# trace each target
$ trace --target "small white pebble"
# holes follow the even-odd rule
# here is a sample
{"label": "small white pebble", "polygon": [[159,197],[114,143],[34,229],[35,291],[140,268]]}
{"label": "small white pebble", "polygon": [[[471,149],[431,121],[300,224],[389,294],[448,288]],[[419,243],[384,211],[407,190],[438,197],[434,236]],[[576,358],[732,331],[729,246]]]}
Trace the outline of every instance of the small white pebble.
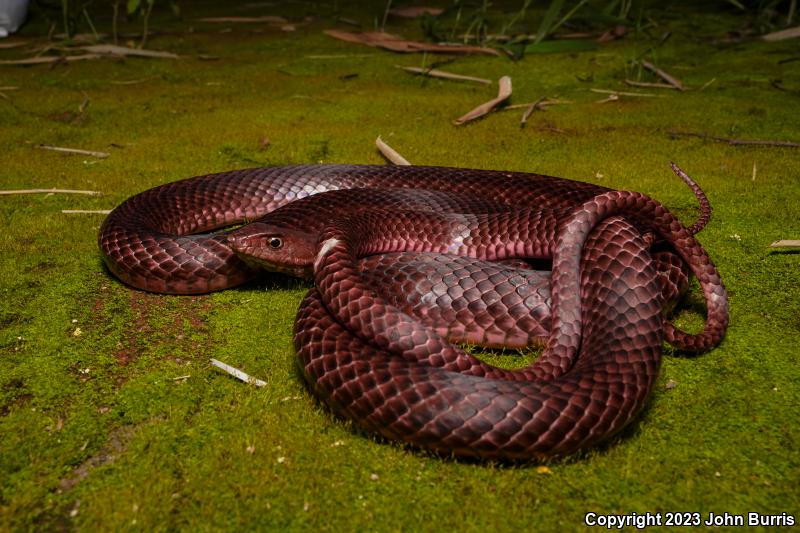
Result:
{"label": "small white pebble", "polygon": [[78,509],[72,509],[69,514],[70,516],[74,518],[78,513]]}
{"label": "small white pebble", "polygon": [[248,447],[247,445],[246,451],[251,454],[253,454],[255,451],[255,446],[253,445],[249,445]]}
{"label": "small white pebble", "polygon": [[304,502],[303,509],[304,511],[308,511],[309,509],[309,504],[308,502]]}
{"label": "small white pebble", "polygon": [[78,322],[78,320],[76,319],[72,319],[71,322],[72,323],[74,324]]}
{"label": "small white pebble", "polygon": [[329,445],[332,447],[338,447],[344,445],[344,441],[340,440],[338,440]]}
{"label": "small white pebble", "polygon": [[721,477],[721,473],[718,471],[716,471],[715,474],[716,477]]}
{"label": "small white pebble", "polygon": [[596,171],[595,178],[600,179],[604,178],[604,175],[601,173]]}
{"label": "small white pebble", "polygon": [[282,464],[284,463],[286,458],[283,456],[281,456],[277,458],[277,462],[280,464]]}
{"label": "small white pebble", "polygon": [[370,473],[370,480],[372,481],[376,481],[380,478],[379,477],[376,473],[372,473],[371,475]]}

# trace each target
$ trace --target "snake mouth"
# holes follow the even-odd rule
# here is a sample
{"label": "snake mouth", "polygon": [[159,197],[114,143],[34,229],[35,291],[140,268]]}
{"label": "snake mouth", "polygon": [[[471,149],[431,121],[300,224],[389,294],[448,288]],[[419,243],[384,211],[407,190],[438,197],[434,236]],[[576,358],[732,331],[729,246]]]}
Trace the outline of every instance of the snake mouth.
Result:
{"label": "snake mouth", "polygon": [[309,278],[313,275],[311,260],[305,250],[307,246],[305,235],[300,238],[292,233],[277,232],[272,228],[256,222],[233,231],[226,236],[226,243],[237,256],[241,260],[251,268],[259,269],[286,274],[294,277]]}

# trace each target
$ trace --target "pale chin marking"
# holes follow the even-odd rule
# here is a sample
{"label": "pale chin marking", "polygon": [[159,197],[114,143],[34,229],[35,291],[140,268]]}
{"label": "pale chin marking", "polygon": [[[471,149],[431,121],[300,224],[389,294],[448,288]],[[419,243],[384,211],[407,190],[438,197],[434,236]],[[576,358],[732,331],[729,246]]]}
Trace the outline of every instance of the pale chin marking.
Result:
{"label": "pale chin marking", "polygon": [[314,269],[317,270],[319,266],[324,257],[330,252],[330,250],[340,242],[337,238],[331,238],[324,241],[320,249],[314,262]]}

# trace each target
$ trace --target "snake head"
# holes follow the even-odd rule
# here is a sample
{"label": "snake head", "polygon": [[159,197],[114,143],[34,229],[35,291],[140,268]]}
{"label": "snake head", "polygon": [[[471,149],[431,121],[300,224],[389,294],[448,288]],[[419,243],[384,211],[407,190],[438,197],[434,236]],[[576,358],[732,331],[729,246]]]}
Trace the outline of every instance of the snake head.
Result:
{"label": "snake head", "polygon": [[317,237],[313,234],[296,229],[260,222],[253,222],[235,230],[227,235],[227,243],[239,258],[251,266],[304,278],[310,278],[313,274],[312,266],[315,254],[315,248]]}

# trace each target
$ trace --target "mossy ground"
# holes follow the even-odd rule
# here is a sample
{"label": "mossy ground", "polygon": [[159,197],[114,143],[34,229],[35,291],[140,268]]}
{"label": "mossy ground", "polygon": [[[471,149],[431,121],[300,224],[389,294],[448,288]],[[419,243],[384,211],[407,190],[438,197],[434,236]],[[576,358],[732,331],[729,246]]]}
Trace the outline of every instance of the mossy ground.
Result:
{"label": "mossy ground", "polygon": [[[183,22],[156,11],[154,26],[175,32],[152,38],[149,47],[181,53],[182,59],[97,60],[50,67],[0,67],[0,86],[19,86],[0,102],[0,178],[3,189],[45,187],[101,190],[104,196],[35,195],[0,197],[0,308],[0,530],[215,530],[219,529],[568,531],[582,527],[584,514],[674,511],[799,514],[798,335],[800,328],[800,254],[768,250],[771,241],[800,236],[800,149],[734,146],[697,139],[670,140],[668,130],[704,131],[733,138],[800,139],[799,62],[778,63],[798,54],[797,42],[714,44],[710,38],[742,22],[726,14],[650,10],[659,27],[583,54],[531,55],[516,63],[501,57],[466,57],[448,66],[448,70],[492,78],[512,76],[516,104],[549,95],[574,102],[534,114],[525,130],[519,127],[520,112],[504,111],[462,128],[449,121],[493,96],[493,88],[411,77],[393,65],[418,66],[432,57],[398,55],[332,40],[321,33],[333,20],[319,19],[291,33],[249,25],[224,34],[219,26],[191,21],[195,16],[252,14],[196,2],[185,6]],[[666,166],[676,160],[705,188],[715,216],[699,237],[718,266],[731,296],[731,325],[723,345],[696,358],[667,352],[649,407],[628,430],[603,447],[549,465],[549,474],[527,465],[499,465],[447,460],[372,439],[332,416],[308,394],[295,368],[291,334],[294,314],[307,285],[276,275],[241,288],[199,297],[154,296],[129,289],[104,270],[95,242],[102,215],[62,215],[61,209],[110,209],[135,192],[183,177],[243,167],[316,162],[381,163],[372,143],[379,134],[414,163],[533,171],[641,191],[660,200],[688,222],[696,215],[695,199]],[[696,90],[602,104],[588,88],[623,89],[629,62],[651,47],[666,29],[674,36],[654,53],[658,63]],[[214,356],[268,382],[262,389],[243,385],[209,366]],[[39,150],[42,143],[111,152],[103,160]],[[371,27],[383,5],[342,9]],[[257,13],[301,16],[314,8],[293,4]],[[388,29],[412,36],[419,34],[415,23],[393,23]],[[691,307],[678,320],[696,328],[703,316]],[[22,32],[23,38],[43,30],[35,24]],[[75,116],[86,94],[91,105]],[[18,50],[3,51],[3,58],[22,56]]]}

